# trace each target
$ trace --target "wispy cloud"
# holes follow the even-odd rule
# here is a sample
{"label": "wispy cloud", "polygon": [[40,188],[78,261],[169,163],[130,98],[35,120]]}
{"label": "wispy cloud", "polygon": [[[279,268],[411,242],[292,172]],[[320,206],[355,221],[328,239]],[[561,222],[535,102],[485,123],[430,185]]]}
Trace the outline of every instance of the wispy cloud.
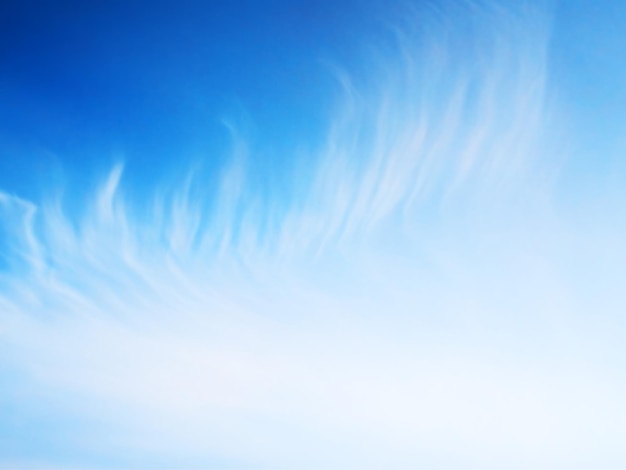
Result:
{"label": "wispy cloud", "polygon": [[[610,243],[611,261],[597,243],[607,238],[582,231],[558,214],[549,177],[559,159],[545,127],[557,117],[549,97],[546,54],[550,26],[543,12],[529,8],[502,8],[469,2],[429,17],[443,33],[434,35],[416,15],[394,34],[395,57],[373,61],[364,78],[336,71],[343,97],[330,120],[327,138],[315,151],[316,171],[295,178],[289,193],[276,202],[256,194],[248,183],[245,160],[253,154],[242,137],[234,137],[235,154],[215,189],[204,187],[202,177],[192,172],[177,191],[158,193],[151,204],[134,207],[124,195],[123,165],[115,166],[84,208],[83,217],[68,217],[60,199],[37,204],[0,192],[3,267],[0,312],[3,364],[18,369],[26,387],[36,387],[55,410],[96,422],[66,445],[97,449],[98,453],[142,455],[208,465],[228,459],[240,466],[480,466],[569,467],[590,462],[611,466],[626,462],[618,437],[626,433],[625,377],[615,359],[617,312],[625,305],[616,287],[589,289],[586,276],[569,270],[574,263],[605,274],[626,258],[618,236]],[[581,259],[576,253],[595,245],[596,259]],[[596,312],[600,294],[613,299]],[[102,427],[116,433],[102,442]]]}

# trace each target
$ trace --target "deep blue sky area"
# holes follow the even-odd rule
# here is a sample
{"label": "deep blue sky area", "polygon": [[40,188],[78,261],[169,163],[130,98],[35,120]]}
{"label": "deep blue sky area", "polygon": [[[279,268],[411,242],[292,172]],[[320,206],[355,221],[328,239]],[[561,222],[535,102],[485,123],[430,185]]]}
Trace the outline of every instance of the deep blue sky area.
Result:
{"label": "deep blue sky area", "polygon": [[[0,3],[0,189],[31,199],[39,199],[45,192],[69,185],[73,191],[88,190],[119,159],[126,163],[125,178],[139,178],[132,188],[150,190],[164,178],[180,177],[198,161],[211,172],[227,159],[232,141],[222,119],[230,122],[253,149],[251,169],[264,177],[263,171],[279,171],[293,162],[293,149],[318,146],[339,91],[328,64],[337,65],[352,74],[356,64],[384,42],[387,26],[401,7],[373,0],[316,1],[312,0],[163,1],[135,1],[19,0]],[[566,132],[579,137],[575,143],[563,142],[568,149],[568,185],[597,184],[594,174],[604,178],[615,160],[612,156],[624,146],[622,116],[626,98],[621,79],[626,73],[622,55],[626,42],[620,28],[626,21],[626,8],[620,2],[575,0],[553,3],[549,64],[551,91],[563,113]],[[445,2],[425,0],[416,4],[436,12]]]}
{"label": "deep blue sky area", "polygon": [[143,182],[154,184],[164,172],[183,171],[181,163],[201,160],[205,166],[220,162],[228,152],[230,138],[222,119],[232,122],[266,159],[276,158],[294,147],[294,140],[313,139],[332,100],[333,82],[325,61],[347,65],[363,43],[361,36],[373,27],[372,5],[348,0],[337,2],[318,2],[310,0],[230,1],[26,1],[1,2],[0,12],[0,186],[6,191],[37,198],[37,188],[68,184],[88,186],[119,158],[127,163],[127,175],[140,174]]}

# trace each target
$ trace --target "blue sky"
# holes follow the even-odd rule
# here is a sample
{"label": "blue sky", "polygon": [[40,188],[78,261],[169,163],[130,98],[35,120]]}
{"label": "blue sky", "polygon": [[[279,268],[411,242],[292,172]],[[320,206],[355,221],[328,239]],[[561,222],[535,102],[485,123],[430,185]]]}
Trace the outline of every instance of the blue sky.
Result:
{"label": "blue sky", "polygon": [[[285,151],[320,125],[323,104],[330,105],[331,80],[321,61],[340,61],[365,45],[357,38],[367,33],[367,5],[282,1],[260,2],[189,2],[174,7],[170,2],[32,2],[17,2],[4,7],[7,27],[3,28],[3,91],[4,111],[3,154],[21,153],[21,165],[6,157],[7,184],[17,181],[37,186],[30,176],[34,160],[47,169],[55,165],[45,161],[58,160],[64,172],[84,173],[86,166],[96,173],[120,154],[131,168],[145,175],[147,169],[154,178],[171,170],[172,154],[181,155],[175,160],[209,159],[207,155],[224,153],[229,141],[221,120],[249,120],[257,131],[251,135]],[[95,163],[92,154],[101,154]]]}
{"label": "blue sky", "polygon": [[248,0],[225,2],[179,1],[19,1],[0,5],[0,468],[624,468],[626,459],[621,437],[626,434],[626,361],[623,282],[626,272],[625,51],[626,6],[614,1],[407,1],[391,5],[375,1]]}

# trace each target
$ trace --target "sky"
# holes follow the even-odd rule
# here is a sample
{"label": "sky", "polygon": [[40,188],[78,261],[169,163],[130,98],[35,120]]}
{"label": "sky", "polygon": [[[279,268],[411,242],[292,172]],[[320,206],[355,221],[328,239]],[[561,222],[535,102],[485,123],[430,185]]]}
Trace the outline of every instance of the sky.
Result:
{"label": "sky", "polygon": [[147,468],[455,468],[620,469],[626,467],[626,295],[622,289],[626,274],[626,74],[626,5],[610,0],[409,0],[389,3],[375,0],[73,1],[20,0],[0,4],[0,469]]}

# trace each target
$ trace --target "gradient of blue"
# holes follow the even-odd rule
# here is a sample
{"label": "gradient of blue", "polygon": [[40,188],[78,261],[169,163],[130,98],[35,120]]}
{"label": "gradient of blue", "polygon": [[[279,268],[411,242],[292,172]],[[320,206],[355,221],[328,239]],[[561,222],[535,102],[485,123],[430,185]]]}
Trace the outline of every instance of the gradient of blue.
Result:
{"label": "gradient of blue", "polygon": [[[147,189],[166,176],[199,159],[210,171],[220,167],[231,143],[221,117],[243,126],[258,150],[251,166],[264,177],[289,164],[294,143],[315,143],[331,105],[335,85],[322,62],[328,59],[348,67],[355,66],[364,42],[377,40],[379,5],[357,0],[181,1],[4,1],[0,6],[0,188],[27,198],[37,198],[41,189],[68,181],[79,190],[88,188],[118,157],[125,159],[128,179]],[[580,202],[579,190],[608,179],[626,148],[626,87],[626,61],[622,60],[626,45],[626,4],[614,1],[567,0],[555,5],[551,46],[552,79],[558,81],[563,100],[572,108],[572,126],[580,141],[564,143],[574,147],[563,181],[564,199]],[[90,425],[66,416],[45,416],[45,404],[32,397],[24,399],[24,409],[14,409],[14,403],[0,403],[0,456],[8,458],[42,460],[63,465],[114,466],[133,465],[134,461],[113,461],[99,454],[75,455],[63,439],[65,430]],[[11,370],[0,370],[0,386],[18,395],[22,392]],[[211,462],[220,467],[235,463]]]}
{"label": "gradient of blue", "polygon": [[254,144],[267,149],[266,156],[277,156],[293,145],[293,140],[311,139],[319,128],[324,103],[330,104],[327,87],[333,85],[320,61],[330,59],[344,63],[363,39],[369,17],[365,3],[346,1],[340,3],[286,0],[217,2],[181,1],[85,2],[68,0],[3,2],[0,11],[0,187],[31,197],[53,175],[59,178],[59,166],[70,173],[71,181],[101,174],[117,157],[126,160],[128,173],[152,181],[181,166],[181,161],[201,160],[210,166],[228,151],[229,137],[221,118],[243,124],[253,141],[261,135],[264,140]]}
{"label": "gradient of blue", "polygon": [[566,183],[568,197],[579,197],[578,202],[594,187],[605,187],[606,179],[617,171],[621,172],[621,180],[626,176],[623,163],[626,150],[626,89],[623,84],[626,73],[626,63],[623,59],[623,53],[626,48],[626,6],[623,2],[605,1],[568,0],[557,3],[555,11],[551,44],[551,73],[557,89],[567,106],[566,110],[570,119],[571,131],[576,137],[575,142],[563,142],[572,157],[568,163]]}
{"label": "gradient of blue", "polygon": [[[90,183],[117,159],[125,159],[129,173],[152,181],[180,167],[181,160],[216,162],[228,150],[229,136],[220,120],[251,121],[248,130],[268,158],[286,154],[295,142],[314,142],[330,103],[333,84],[321,62],[329,59],[344,66],[355,61],[368,37],[376,38],[382,27],[375,21],[382,8],[379,2],[290,0],[213,2],[185,1],[88,2],[84,1],[2,1],[0,12],[0,186],[28,197],[37,196],[42,183],[54,178],[64,180],[60,167],[78,186],[85,176]],[[553,74],[578,121],[573,124],[586,151],[572,161],[573,170],[587,176],[595,171],[606,171],[622,133],[626,94],[622,85],[626,67],[621,56],[626,44],[622,31],[626,20],[626,7],[619,2],[576,0],[556,3],[551,46]],[[419,2],[435,10],[438,2]],[[585,158],[594,149],[598,158]]]}
{"label": "gradient of blue", "polygon": [[[271,171],[270,163],[294,145],[293,140],[315,139],[331,97],[333,83],[321,61],[331,59],[345,64],[363,40],[368,21],[367,6],[354,1],[330,2],[291,0],[210,2],[202,1],[18,1],[0,3],[0,188],[27,198],[39,198],[41,189],[68,184],[74,194],[86,192],[117,159],[123,158],[134,189],[144,186],[149,190],[172,173],[180,177],[190,164],[200,161],[210,171],[222,164],[231,142],[222,118],[243,126],[257,147],[265,148],[265,160],[256,162],[259,171]],[[0,403],[0,455],[5,462],[25,460],[47,464],[116,467],[140,464],[165,468],[168,462],[146,460],[146,455],[118,459],[95,452],[77,450],[64,436],[95,425],[82,417],[51,415],[42,399],[20,386],[16,371],[0,370],[0,383],[10,403]],[[229,466],[229,462],[210,462],[211,466]],[[70,209],[76,198],[66,202]]]}

